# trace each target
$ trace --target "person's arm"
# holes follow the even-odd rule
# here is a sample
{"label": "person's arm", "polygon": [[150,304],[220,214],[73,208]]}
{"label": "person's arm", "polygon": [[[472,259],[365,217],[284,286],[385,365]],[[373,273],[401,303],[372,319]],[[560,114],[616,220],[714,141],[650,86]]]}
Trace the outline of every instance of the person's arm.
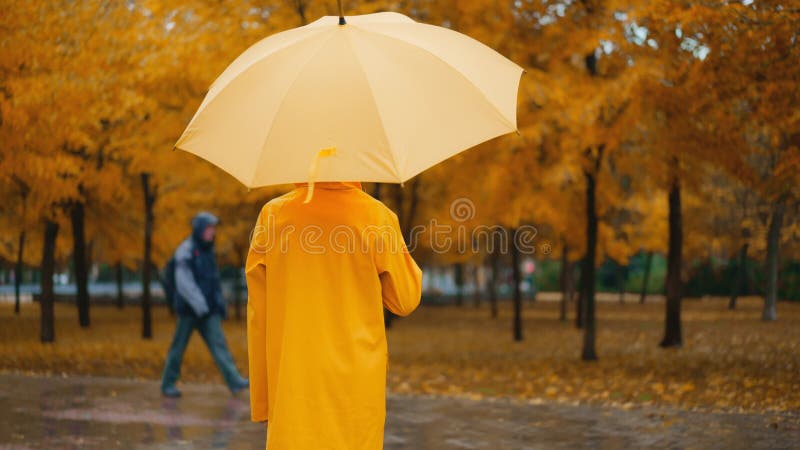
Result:
{"label": "person's arm", "polygon": [[376,264],[382,288],[382,300],[385,307],[395,314],[402,316],[407,316],[417,308],[421,300],[422,282],[422,272],[409,253],[403,238],[396,214],[389,212],[389,218],[384,224],[380,234],[383,244],[376,249]]}
{"label": "person's arm", "polygon": [[250,245],[245,265],[248,298],[247,305],[247,332],[249,367],[251,418],[252,422],[266,422],[268,418],[267,352],[266,345],[266,276],[264,234],[260,234],[258,230],[264,230],[261,213],[259,215]]}
{"label": "person's arm", "polygon": [[185,300],[198,317],[203,317],[210,311],[204,295],[196,282],[194,275],[190,266],[191,254],[191,245],[184,243],[180,247],[176,255],[175,268],[175,276],[176,290],[181,297]]}

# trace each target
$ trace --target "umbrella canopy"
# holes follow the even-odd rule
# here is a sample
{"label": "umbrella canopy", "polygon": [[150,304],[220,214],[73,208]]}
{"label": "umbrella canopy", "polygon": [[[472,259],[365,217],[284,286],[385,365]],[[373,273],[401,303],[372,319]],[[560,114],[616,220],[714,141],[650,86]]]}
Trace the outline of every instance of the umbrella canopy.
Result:
{"label": "umbrella canopy", "polygon": [[419,23],[399,13],[380,13],[347,17],[347,23],[340,26],[338,17],[327,16],[307,25],[270,36],[248,48],[215,81],[175,147],[193,153],[222,168],[248,187],[311,181],[360,181],[401,183],[442,160],[496,136],[516,131],[517,91],[523,69],[490,48],[469,37],[445,28]]}

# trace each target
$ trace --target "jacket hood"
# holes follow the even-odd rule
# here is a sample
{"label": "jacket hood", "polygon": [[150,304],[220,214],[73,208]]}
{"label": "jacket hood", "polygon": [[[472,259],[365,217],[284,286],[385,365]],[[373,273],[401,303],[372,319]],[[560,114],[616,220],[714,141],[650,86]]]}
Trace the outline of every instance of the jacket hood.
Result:
{"label": "jacket hood", "polygon": [[219,224],[219,219],[214,215],[209,212],[203,211],[194,216],[191,222],[192,230],[192,238],[197,242],[202,244],[203,241],[202,235],[207,226]]}

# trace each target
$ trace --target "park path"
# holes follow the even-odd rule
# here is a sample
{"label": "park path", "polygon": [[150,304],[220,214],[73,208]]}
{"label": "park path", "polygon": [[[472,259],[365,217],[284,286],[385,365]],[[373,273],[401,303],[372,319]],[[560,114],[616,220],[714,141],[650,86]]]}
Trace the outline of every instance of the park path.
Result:
{"label": "park path", "polygon": [[[664,448],[687,449],[800,449],[800,427],[773,415],[705,413],[651,408],[622,409],[583,405],[529,404],[504,400],[476,400],[398,395],[389,395],[385,450],[514,449],[558,449],[589,448],[593,449]],[[170,449],[264,449],[265,432],[262,426],[249,422],[249,406],[246,395],[234,398],[221,386],[191,384],[183,386],[184,398],[176,400],[160,398],[157,382],[93,377],[52,377],[0,374],[0,450],[129,449],[145,450]]]}

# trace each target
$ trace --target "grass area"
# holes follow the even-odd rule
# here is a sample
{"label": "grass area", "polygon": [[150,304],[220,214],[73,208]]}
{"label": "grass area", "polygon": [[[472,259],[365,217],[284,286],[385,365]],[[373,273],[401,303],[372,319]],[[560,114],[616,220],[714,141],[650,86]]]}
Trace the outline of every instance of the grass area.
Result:
{"label": "grass area", "polygon": [[[684,348],[663,350],[657,347],[663,328],[663,303],[646,304],[598,302],[597,363],[579,361],[583,333],[570,322],[559,322],[557,302],[542,301],[524,304],[524,342],[511,342],[511,303],[501,302],[500,317],[490,320],[488,307],[423,306],[410,317],[398,320],[388,332],[390,353],[389,391],[464,396],[476,398],[497,396],[539,401],[608,403],[627,407],[644,403],[713,410],[761,412],[782,411],[800,412],[800,304],[779,303],[779,321],[766,324],[760,320],[761,300],[742,297],[737,311],[728,311],[726,298],[686,299],[683,310]],[[23,305],[22,315],[15,317],[11,305],[0,305],[0,370],[56,374],[87,374],[158,379],[173,329],[173,320],[164,308],[154,308],[154,340],[144,341],[140,338],[140,309],[128,305],[122,311],[106,305],[92,308],[92,326],[88,330],[79,328],[75,306],[59,304],[56,308],[56,344],[44,345],[38,342],[38,305]],[[183,366],[183,380],[221,383],[221,379],[198,334],[193,335]],[[246,374],[246,332],[244,322],[227,321],[224,326],[234,358]]]}

